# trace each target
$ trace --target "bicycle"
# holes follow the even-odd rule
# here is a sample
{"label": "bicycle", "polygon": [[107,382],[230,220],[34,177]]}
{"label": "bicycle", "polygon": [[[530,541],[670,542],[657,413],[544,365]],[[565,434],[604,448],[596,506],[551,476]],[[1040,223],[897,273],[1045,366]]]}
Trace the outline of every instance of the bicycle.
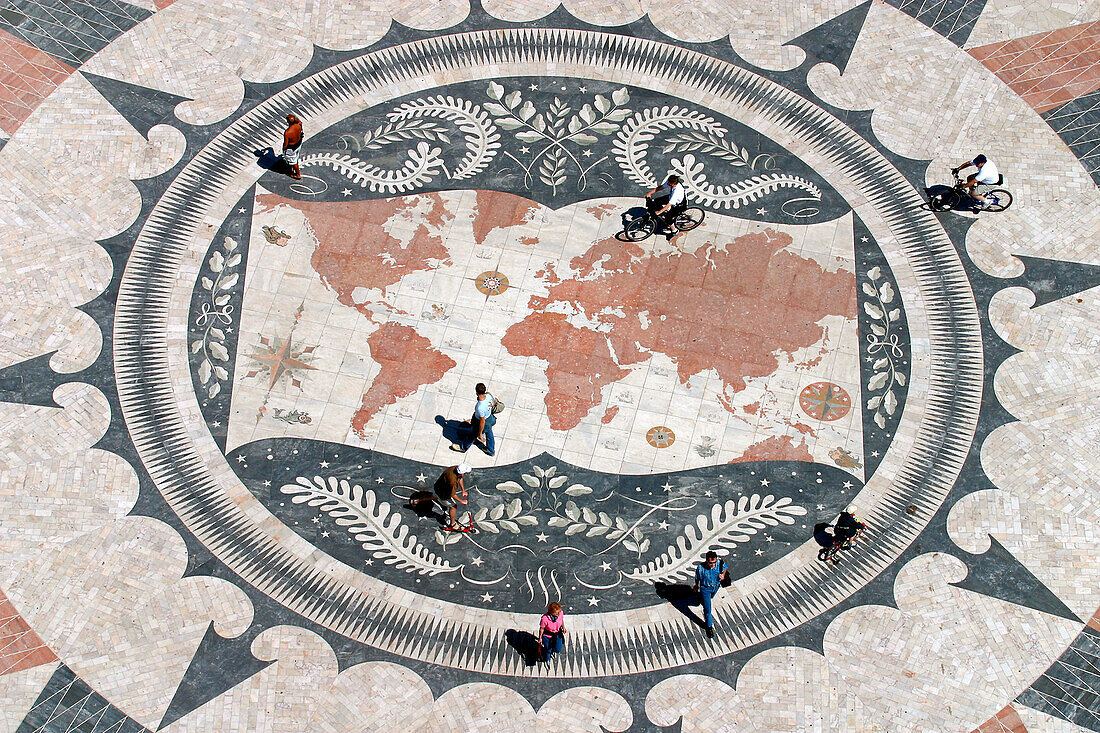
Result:
{"label": "bicycle", "polygon": [[[657,216],[648,210],[646,214],[636,217],[627,222],[622,233],[627,240],[635,242],[643,241],[656,231],[658,224]],[[692,206],[686,208],[675,216],[669,224],[674,234],[689,231],[699,226],[705,218],[705,213],[701,208]]]}
{"label": "bicycle", "polygon": [[852,514],[851,519],[853,532],[849,535],[838,541],[834,541],[830,546],[819,551],[818,556],[818,560],[825,562],[829,562],[834,565],[839,563],[838,553],[844,549],[850,548],[866,529],[866,524],[858,521]]}
{"label": "bicycle", "polygon": [[966,181],[956,173],[952,175],[956,181],[954,187],[930,196],[929,203],[932,209],[936,211],[946,211],[966,207],[975,209],[979,211],[1002,212],[1011,206],[1013,198],[1010,192],[1002,188],[992,188],[1003,184],[1003,175],[999,176],[996,184],[984,184],[980,183],[974,188],[975,193],[985,197],[985,202],[980,202],[974,199],[966,188]]}

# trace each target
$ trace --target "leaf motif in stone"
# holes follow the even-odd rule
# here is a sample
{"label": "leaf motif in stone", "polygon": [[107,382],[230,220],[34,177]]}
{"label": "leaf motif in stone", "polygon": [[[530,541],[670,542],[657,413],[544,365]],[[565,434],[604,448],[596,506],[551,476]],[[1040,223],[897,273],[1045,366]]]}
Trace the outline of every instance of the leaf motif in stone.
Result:
{"label": "leaf motif in stone", "polygon": [[536,465],[532,465],[532,470],[533,474],[539,477],[544,477],[545,473],[544,469]]}
{"label": "leaf motif in stone", "polygon": [[503,97],[504,91],[504,86],[496,82],[490,82],[487,89],[487,96],[491,99],[499,101]]}
{"label": "leaf motif in stone", "polygon": [[523,121],[526,122],[534,116],[536,110],[530,101],[525,101],[517,112],[517,116]]}
{"label": "leaf motif in stone", "polygon": [[591,509],[587,507],[582,507],[582,516],[584,521],[590,524],[596,523],[597,519],[595,513]]}
{"label": "leaf motif in stone", "polygon": [[881,267],[877,266],[869,270],[867,274],[871,280],[878,280],[881,275]]}
{"label": "leaf motif in stone", "polygon": [[508,518],[515,518],[522,510],[522,501],[518,498],[511,501],[508,505],[507,514]]}
{"label": "leaf motif in stone", "polygon": [[630,98],[628,93],[625,87],[615,90],[612,94],[612,99],[615,104],[620,106],[627,103]]}
{"label": "leaf motif in stone", "polygon": [[494,524],[490,523],[479,524],[479,528],[493,534],[498,534],[500,531],[498,527]]}
{"label": "leaf motif in stone", "polygon": [[884,336],[886,333],[886,329],[882,326],[876,323],[871,323],[870,327],[873,333],[879,336]]}
{"label": "leaf motif in stone", "polygon": [[232,274],[221,283],[219,287],[222,290],[228,290],[235,286],[239,279],[239,274]]}
{"label": "leaf motif in stone", "polygon": [[881,403],[882,399],[882,395],[876,395],[867,400],[867,410],[874,410],[878,408]]}
{"label": "leaf motif in stone", "polygon": [[590,494],[594,491],[591,488],[580,484],[574,484],[567,488],[564,493],[569,496],[580,496]]}
{"label": "leaf motif in stone", "polygon": [[601,535],[609,531],[609,527],[598,525],[593,525],[586,533],[587,537],[597,536]]}
{"label": "leaf motif in stone", "polygon": [[524,142],[531,143],[537,142],[542,139],[543,136],[539,133],[531,130],[523,130],[523,131],[516,133],[516,138]]}
{"label": "leaf motif in stone", "polygon": [[566,514],[572,521],[578,521],[581,515],[580,511],[576,503],[570,500],[566,502],[565,509]]}
{"label": "leaf motif in stone", "polygon": [[900,309],[892,309],[888,314],[890,322],[895,322],[900,319],[901,313]]}
{"label": "leaf motif in stone", "polygon": [[488,507],[481,507],[473,516],[473,520],[475,523],[481,521],[485,519],[488,511]]}
{"label": "leaf motif in stone", "polygon": [[874,415],[874,421],[880,429],[885,429],[886,424],[884,413],[880,412],[876,412]]}
{"label": "leaf motif in stone", "polygon": [[226,305],[231,299],[231,294],[224,294],[217,296],[214,300],[215,305],[219,307]]}
{"label": "leaf motif in stone", "polygon": [[548,480],[548,487],[552,489],[556,489],[561,487],[563,485],[568,481],[568,476],[557,476]]}
{"label": "leaf motif in stone", "polygon": [[612,104],[607,98],[602,95],[597,94],[594,101],[596,109],[602,114],[605,114],[610,111]]}
{"label": "leaf motif in stone", "polygon": [[519,534],[520,530],[519,526],[514,522],[510,520],[504,519],[499,522],[499,525],[504,529],[513,534]]}
{"label": "leaf motif in stone", "polygon": [[200,279],[200,283],[203,288],[207,290],[213,290],[213,281],[207,277],[203,277]]}
{"label": "leaf motif in stone", "polygon": [[571,536],[582,532],[586,530],[587,525],[577,523],[579,524],[572,524],[567,528],[565,532],[566,536]]}
{"label": "leaf motif in stone", "polygon": [[515,521],[519,524],[525,526],[534,526],[538,524],[538,518],[530,515],[525,515],[516,518]]}
{"label": "leaf motif in stone", "polygon": [[522,101],[522,95],[518,90],[510,93],[504,97],[504,103],[508,108],[513,109]]}
{"label": "leaf motif in stone", "polygon": [[218,382],[214,382],[209,388],[207,392],[209,398],[214,398],[220,393],[221,389],[221,384]]}
{"label": "leaf motif in stone", "polygon": [[486,103],[482,106],[494,116],[503,116],[512,114],[507,108],[499,104],[493,103]]}
{"label": "leaf motif in stone", "polygon": [[540,480],[537,478],[528,474],[522,474],[521,477],[524,483],[529,487],[536,488],[540,486]]}
{"label": "leaf motif in stone", "polygon": [[869,391],[875,391],[884,387],[887,381],[889,374],[888,372],[880,372],[874,374],[868,382],[868,386],[867,387]]}
{"label": "leaf motif in stone", "polygon": [[215,328],[211,328],[209,331],[210,336],[220,341],[225,341],[225,333],[221,329]]}
{"label": "leaf motif in stone", "polygon": [[872,284],[865,282],[862,285],[862,289],[865,294],[872,297],[876,297],[878,294]]}
{"label": "leaf motif in stone", "polygon": [[592,135],[582,133],[578,133],[570,136],[570,139],[577,144],[586,146],[594,144],[598,142],[598,138]]}
{"label": "leaf motif in stone", "polygon": [[895,382],[899,385],[903,387],[906,383],[906,378],[905,374],[899,372],[894,375]]}
{"label": "leaf motif in stone", "polygon": [[213,371],[216,378],[223,381],[228,379],[228,373],[226,369],[220,366],[214,366]]}
{"label": "leaf motif in stone", "polygon": [[523,123],[517,119],[510,117],[504,117],[496,121],[496,124],[504,130],[513,130],[521,127]]}
{"label": "leaf motif in stone", "polygon": [[191,353],[194,354],[198,353],[202,349],[203,343],[201,340],[193,342],[191,349]]}
{"label": "leaf motif in stone", "polygon": [[231,256],[227,259],[225,264],[226,268],[233,268],[237,266],[242,260],[242,255],[238,253]]}
{"label": "leaf motif in stone", "polygon": [[884,282],[881,288],[881,294],[880,296],[883,303],[890,303],[894,298],[895,293],[890,282]]}
{"label": "leaf motif in stone", "polygon": [[605,121],[592,125],[589,129],[597,134],[606,135],[614,132],[619,129],[619,125]]}
{"label": "leaf motif in stone", "polygon": [[606,121],[611,122],[620,123],[626,120],[633,113],[628,109],[619,109],[613,111],[606,116]]}
{"label": "leaf motif in stone", "polygon": [[209,269],[213,272],[218,273],[223,270],[225,263],[225,259],[220,251],[214,250],[209,259]]}
{"label": "leaf motif in stone", "polygon": [[496,485],[497,490],[512,494],[516,494],[524,492],[526,490],[517,483],[513,481],[506,481]]}
{"label": "leaf motif in stone", "polygon": [[214,358],[221,361],[228,361],[229,355],[227,350],[224,345],[216,341],[209,342],[209,351]]}
{"label": "leaf motif in stone", "polygon": [[500,520],[504,516],[505,508],[505,504],[499,504],[491,509],[488,516],[491,521],[495,521]]}
{"label": "leaf motif in stone", "polygon": [[548,525],[552,527],[563,527],[569,524],[568,520],[562,517],[551,517],[548,521]]}
{"label": "leaf motif in stone", "polygon": [[883,400],[883,406],[886,413],[891,416],[894,414],[898,404],[897,399],[893,391],[894,390],[888,390],[885,394]]}
{"label": "leaf motif in stone", "polygon": [[212,365],[209,359],[203,359],[199,366],[198,370],[197,370],[200,381],[204,385],[208,383],[210,379],[212,370]]}
{"label": "leaf motif in stone", "polygon": [[875,305],[868,303],[864,303],[864,309],[870,317],[880,320],[884,318],[883,311]]}

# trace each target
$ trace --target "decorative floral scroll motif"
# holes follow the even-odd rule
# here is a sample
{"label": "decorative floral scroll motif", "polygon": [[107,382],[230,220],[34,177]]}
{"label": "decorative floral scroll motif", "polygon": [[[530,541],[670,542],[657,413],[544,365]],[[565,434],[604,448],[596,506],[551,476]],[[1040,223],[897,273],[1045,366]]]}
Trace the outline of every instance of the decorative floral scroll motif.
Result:
{"label": "decorative floral scroll motif", "polygon": [[[524,185],[530,186],[533,173],[556,194],[559,187],[566,183],[569,171],[576,170],[578,191],[587,189],[589,171],[607,159],[603,156],[588,164],[579,159],[571,146],[587,148],[597,143],[600,138],[618,131],[623,120],[630,116],[632,110],[622,107],[631,99],[625,87],[614,90],[610,99],[597,93],[591,103],[584,103],[576,113],[568,103],[555,96],[546,112],[538,111],[530,100],[524,100],[519,90],[508,92],[504,86],[492,81],[487,88],[487,96],[493,101],[485,105],[501,128],[513,131],[518,141],[538,147],[527,162],[509,153],[505,153],[524,169]],[[584,158],[594,157],[589,149],[579,153]],[[531,148],[520,148],[520,154],[531,153]]]}
{"label": "decorative floral scroll motif", "polygon": [[374,492],[350,483],[345,479],[315,477],[311,479],[299,476],[295,483],[282,486],[281,492],[290,496],[292,502],[316,508],[332,517],[336,524],[345,528],[372,556],[388,565],[410,572],[432,575],[457,571],[461,566],[453,566],[445,559],[439,557],[417,540],[403,523],[401,513],[392,511],[388,502],[379,502]]}
{"label": "decorative floral scroll motif", "polygon": [[885,429],[887,417],[895,415],[898,405],[898,396],[894,388],[906,385],[906,375],[897,368],[898,362],[904,355],[897,331],[897,324],[902,315],[900,307],[891,307],[896,295],[893,285],[882,277],[881,267],[876,266],[867,272],[868,280],[862,284],[863,293],[874,300],[864,301],[864,310],[870,319],[867,354],[875,358],[871,365],[872,375],[867,384],[867,393],[873,393],[867,400],[867,409],[874,411],[873,421],[881,429]]}
{"label": "decorative floral scroll motif", "polygon": [[214,246],[206,264],[212,276],[201,276],[200,285],[206,295],[194,323],[201,329],[201,336],[191,344],[191,354],[202,355],[197,370],[198,379],[207,398],[213,398],[221,392],[222,384],[230,378],[227,368],[230,358],[226,343],[225,327],[233,323],[232,291],[241,279],[237,270],[243,259],[242,255],[236,251],[240,243],[226,235],[220,249]]}
{"label": "decorative floral scroll motif", "polygon": [[[614,144],[616,157],[627,176],[643,187],[652,188],[660,182],[653,174],[647,158],[651,150],[651,143],[658,134],[671,130],[682,130],[665,136],[662,153],[687,153],[681,158],[672,159],[671,168],[684,179],[684,185],[693,196],[712,206],[734,210],[782,189],[794,189],[802,194],[781,203],[781,209],[790,216],[802,218],[813,216],[819,212],[820,188],[803,177],[781,172],[761,172],[774,169],[774,157],[768,154],[752,156],[746,148],[726,139],[727,129],[705,114],[677,106],[651,107],[636,113],[621,129]],[[705,163],[694,154],[701,153],[722,161],[722,169],[741,168],[756,173],[727,185],[716,185],[710,182],[704,171]]]}
{"label": "decorative floral scroll motif", "polygon": [[[483,171],[494,158],[499,148],[499,132],[485,111],[475,104],[449,96],[439,95],[402,104],[387,115],[387,122],[358,136],[345,134],[340,141],[345,149],[358,153],[365,150],[373,151],[405,143],[412,145],[407,151],[405,163],[399,168],[381,168],[360,157],[329,152],[307,154],[301,158],[300,165],[303,169],[313,166],[328,166],[360,186],[375,192],[396,193],[406,192],[425,185],[442,173],[455,181],[469,178]],[[435,122],[432,118],[444,120],[454,126],[462,136],[467,152],[454,171],[448,171],[442,156],[443,148],[434,144],[451,145],[448,126]],[[296,184],[293,188],[296,192],[311,195],[322,193],[325,189],[315,191],[303,184]]]}
{"label": "decorative floral scroll motif", "polygon": [[793,525],[795,516],[804,516],[807,512],[803,507],[792,504],[789,497],[776,498],[771,495],[764,496],[754,495],[741,497],[737,502],[731,500],[713,505],[709,516],[704,514],[698,516],[695,525],[689,524],[681,536],[660,556],[643,566],[625,573],[626,577],[643,582],[665,582],[690,577],[699,552],[714,547],[732,547],[737,544],[747,542],[762,528],[782,524]]}

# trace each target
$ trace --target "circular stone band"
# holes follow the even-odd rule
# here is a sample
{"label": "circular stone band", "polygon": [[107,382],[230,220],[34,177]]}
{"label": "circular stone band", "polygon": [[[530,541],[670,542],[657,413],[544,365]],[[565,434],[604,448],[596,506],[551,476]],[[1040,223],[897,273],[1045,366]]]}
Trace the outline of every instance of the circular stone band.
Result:
{"label": "circular stone band", "polygon": [[258,177],[251,151],[261,140],[278,140],[282,114],[293,108],[314,131],[390,98],[459,81],[548,73],[614,81],[623,79],[692,100],[752,126],[802,157],[846,197],[878,240],[895,274],[909,314],[913,353],[910,395],[891,448],[856,500],[870,526],[865,540],[841,567],[826,567],[805,547],[735,584],[727,601],[714,608],[723,637],[704,644],[694,624],[664,603],[629,611],[571,615],[571,652],[549,674],[570,678],[618,675],[678,666],[743,648],[789,630],[840,602],[887,567],[927,524],[952,487],[973,439],[981,397],[983,363],[978,313],[964,270],[945,232],[904,177],[872,146],[830,114],[783,87],[729,63],[671,45],[603,32],[520,29],[456,34],[378,50],[320,72],[275,95],[231,124],[185,166],[153,209],[136,242],[121,283],[116,312],[114,353],[121,406],[134,443],[159,491],[193,534],[240,577],[299,615],[363,643],[424,662],[501,675],[527,674],[522,661],[505,641],[504,630],[534,625],[530,616],[469,608],[401,590],[332,560],[280,523],[243,486],[206,430],[191,383],[186,354],[186,318],[197,269],[221,220]]}

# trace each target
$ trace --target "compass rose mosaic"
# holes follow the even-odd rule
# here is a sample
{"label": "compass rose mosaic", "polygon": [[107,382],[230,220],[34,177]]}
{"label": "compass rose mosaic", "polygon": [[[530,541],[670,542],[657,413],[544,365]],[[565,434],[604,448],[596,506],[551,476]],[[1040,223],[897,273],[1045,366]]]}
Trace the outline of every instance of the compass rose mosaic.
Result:
{"label": "compass rose mosaic", "polygon": [[[99,243],[112,256],[110,285],[84,308],[105,335],[102,356],[49,399],[55,408],[78,382],[102,391],[111,414],[97,446],[137,472],[134,515],[159,520],[186,544],[186,577],[222,584],[251,607],[232,625],[212,617],[177,684],[141,722],[156,727],[213,725],[219,701],[279,668],[282,632],[314,639],[352,674],[405,675],[437,697],[488,682],[552,713],[575,699],[601,700],[604,730],[709,729],[690,705],[672,716],[677,694],[706,698],[687,678],[751,685],[757,657],[783,648],[796,658],[838,644],[832,630],[874,607],[903,611],[934,564],[938,594],[965,593],[1070,642],[1085,619],[990,532],[961,529],[976,500],[997,491],[983,447],[1012,416],[998,403],[992,380],[1012,353],[990,323],[1006,281],[1047,298],[1076,293],[1086,278],[1062,260],[1024,258],[1025,274],[995,278],[978,266],[990,253],[968,245],[969,215],[935,212],[926,204],[926,161],[897,155],[854,101],[818,93],[820,68],[845,70],[851,53],[821,39],[859,36],[872,8],[866,3],[785,44],[807,60],[781,69],[734,53],[729,42],[684,43],[658,31],[648,17],[611,28],[580,21],[563,8],[532,22],[506,22],[475,6],[466,20],[433,32],[397,25],[373,43],[336,52],[317,47],[301,72],[247,85],[243,105],[219,123],[188,116],[185,99],[93,75],[87,77],[131,124],[181,135],[176,163],[137,181],[141,209],[126,230]],[[642,197],[672,175],[681,178],[690,204],[707,212],[698,229],[631,242],[623,226],[644,212]],[[552,601],[567,607],[566,649],[547,665],[532,664],[538,618]],[[711,639],[693,588],[701,557],[713,550],[732,581],[715,601]],[[853,512],[867,527],[834,565],[817,560],[840,513]],[[292,110],[307,130],[294,179],[277,159],[281,121]],[[441,471],[468,463],[454,527]],[[49,685],[83,691],[83,671],[63,667]],[[220,656],[236,660],[204,677]],[[86,698],[115,710],[89,686]]]}

